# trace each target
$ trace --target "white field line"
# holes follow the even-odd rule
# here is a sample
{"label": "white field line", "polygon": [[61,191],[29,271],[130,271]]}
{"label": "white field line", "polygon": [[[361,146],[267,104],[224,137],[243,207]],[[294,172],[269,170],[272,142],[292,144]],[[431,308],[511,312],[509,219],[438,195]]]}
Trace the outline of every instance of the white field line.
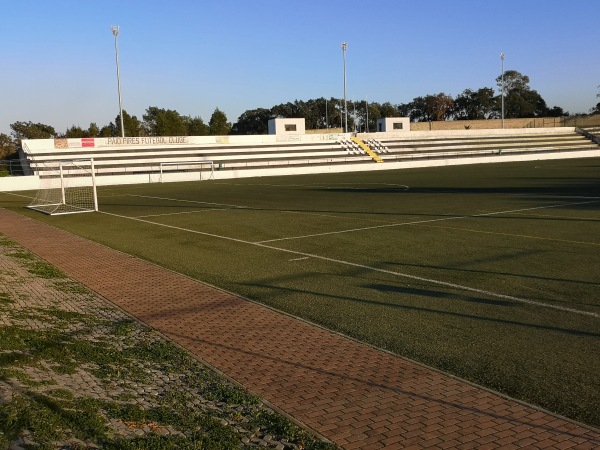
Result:
{"label": "white field line", "polygon": [[0,192],[1,194],[12,195],[17,197],[21,197],[31,199],[35,198],[34,197],[21,194],[17,194],[12,192]]}
{"label": "white field line", "polygon": [[230,237],[164,224],[138,218],[125,216],[101,211],[101,213],[125,219],[132,220],[176,230],[230,241],[283,252],[301,257],[312,258],[348,266],[372,271],[437,285],[459,290],[466,291],[501,299],[552,309],[599,318],[600,314],[551,304],[512,296],[485,290],[456,284],[417,276],[346,261],[314,254],[296,251],[277,247],[258,242],[252,242]]}
{"label": "white field line", "polygon": [[223,206],[233,208],[240,208],[244,209],[249,208],[246,206],[234,205],[218,203],[197,201],[172,198],[168,198],[152,196],[141,195],[133,194],[124,194],[127,196],[145,198],[170,201],[187,203],[202,204],[208,205]]}
{"label": "white field line", "polygon": [[255,242],[258,244],[281,241],[323,236],[362,231],[384,228],[396,227],[410,225],[415,225],[436,222],[470,218],[490,216],[535,210],[577,205],[600,202],[600,200],[595,200],[583,202],[567,203],[545,206],[512,210],[500,211],[470,215],[446,217],[435,219],[431,219],[408,222],[387,224],[374,226],[327,232],[314,234],[281,238],[259,241]]}
{"label": "white field line", "polygon": [[212,209],[200,209],[192,211],[188,211],[172,213],[157,214],[149,215],[135,216],[138,218],[161,217],[177,215],[190,214],[194,214],[207,212],[214,211],[228,211],[232,209],[230,208],[216,208]]}

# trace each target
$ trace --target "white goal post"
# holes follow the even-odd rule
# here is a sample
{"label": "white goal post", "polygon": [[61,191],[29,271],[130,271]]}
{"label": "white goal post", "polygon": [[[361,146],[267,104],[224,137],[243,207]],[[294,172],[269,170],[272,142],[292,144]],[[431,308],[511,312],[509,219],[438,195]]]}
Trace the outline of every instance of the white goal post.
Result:
{"label": "white goal post", "polygon": [[98,211],[98,205],[95,174],[94,163],[93,159],[79,159],[77,160],[49,161],[37,167],[40,180],[39,190],[28,208],[52,215],[69,214]]}
{"label": "white goal post", "polygon": [[177,161],[161,162],[159,165],[160,173],[159,182],[176,181],[210,180],[214,179],[214,162],[211,160],[199,160],[197,161]]}

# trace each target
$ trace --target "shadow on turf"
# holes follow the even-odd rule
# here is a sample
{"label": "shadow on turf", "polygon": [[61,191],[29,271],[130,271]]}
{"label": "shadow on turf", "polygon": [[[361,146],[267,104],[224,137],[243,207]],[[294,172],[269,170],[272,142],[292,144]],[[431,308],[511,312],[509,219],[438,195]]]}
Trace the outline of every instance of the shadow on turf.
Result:
{"label": "shadow on turf", "polygon": [[440,291],[436,291],[383,284],[367,284],[360,286],[362,287],[375,290],[386,293],[397,293],[411,295],[441,298],[456,299],[470,302],[500,306],[511,306],[515,304],[509,301],[501,300],[497,300],[460,295],[452,294]]}
{"label": "shadow on turf", "polygon": [[[561,180],[566,184],[562,186],[544,186],[526,187],[520,186],[516,187],[508,186],[472,187],[416,187],[412,186],[408,189],[395,187],[375,187],[371,188],[367,187],[363,188],[350,187],[316,188],[310,189],[319,192],[359,193],[378,194],[395,194],[399,193],[406,194],[485,194],[523,195],[532,194],[538,196],[556,196],[563,201],[565,196],[600,196],[600,185],[597,180],[593,179],[583,181],[569,179],[552,179],[553,184]],[[523,179],[515,179],[515,183],[522,180]],[[539,201],[537,197],[534,200]]]}
{"label": "shadow on turf", "polygon": [[[491,322],[508,325],[556,332],[570,335],[579,336],[600,337],[600,333],[591,332],[538,324],[529,323],[506,319],[487,317],[477,315],[417,306],[412,306],[404,304],[385,302],[356,298],[342,296],[313,291],[289,288],[283,288],[278,286],[263,284],[250,283],[245,285],[257,288],[282,291],[287,294],[292,292],[313,295],[316,297],[325,297],[330,299],[347,301],[377,306],[450,316],[474,320]],[[428,297],[451,299],[512,308],[521,305],[508,301],[497,301],[486,299],[453,294],[437,291],[414,289],[400,288],[395,286],[376,284],[367,284],[360,286],[381,291],[385,287],[390,292],[394,292],[403,293],[407,295],[418,295]]]}
{"label": "shadow on turf", "polygon": [[[596,285],[600,286],[600,282],[586,281],[576,280],[563,278],[547,277],[506,272],[493,272],[481,270],[461,268],[456,268],[445,266],[422,265],[403,263],[402,264],[387,261],[386,264],[404,267],[410,267],[453,271],[475,273],[484,274],[494,276],[506,276],[529,279],[534,279],[546,281],[565,283],[569,283],[589,285]],[[598,305],[594,303],[581,303],[596,306]]]}

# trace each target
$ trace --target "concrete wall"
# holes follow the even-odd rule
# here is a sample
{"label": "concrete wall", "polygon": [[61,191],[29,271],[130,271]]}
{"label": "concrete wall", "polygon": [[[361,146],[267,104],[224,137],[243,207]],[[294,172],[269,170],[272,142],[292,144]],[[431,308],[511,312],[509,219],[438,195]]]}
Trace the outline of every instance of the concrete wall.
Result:
{"label": "concrete wall", "polygon": [[305,133],[308,134],[341,134],[344,132],[343,128],[339,127],[340,128],[319,129],[309,130],[305,130]]}
{"label": "concrete wall", "polygon": [[[449,121],[419,122],[415,122],[411,123],[411,131],[424,131],[447,130],[470,130],[493,129],[502,129],[502,119],[491,119],[489,120],[471,120]],[[563,126],[564,122],[563,118],[540,118],[536,119],[528,118],[523,119],[505,119],[504,129],[520,129],[542,127],[559,127]]]}
{"label": "concrete wall", "polygon": [[30,176],[18,176],[0,177],[0,192],[20,191],[29,190],[38,190],[40,181],[38,176],[32,175]]}
{"label": "concrete wall", "polygon": [[399,132],[377,133],[362,133],[357,136],[362,139],[418,139],[437,138],[478,137],[501,136],[535,135],[536,134],[558,134],[573,133],[576,129],[573,127],[542,128],[526,128],[517,130],[513,129],[503,129],[465,130],[463,126],[463,129],[449,130],[419,131],[412,131],[409,133]]}
{"label": "concrete wall", "polygon": [[[572,127],[600,126],[600,114],[590,116],[574,117],[538,118],[508,119],[504,119],[504,129],[510,129],[540,128],[549,127],[561,127],[565,126]],[[498,129],[502,129],[502,119],[491,119],[489,120],[471,120],[449,121],[421,122],[415,122],[411,123],[411,131],[457,130],[463,130]]]}

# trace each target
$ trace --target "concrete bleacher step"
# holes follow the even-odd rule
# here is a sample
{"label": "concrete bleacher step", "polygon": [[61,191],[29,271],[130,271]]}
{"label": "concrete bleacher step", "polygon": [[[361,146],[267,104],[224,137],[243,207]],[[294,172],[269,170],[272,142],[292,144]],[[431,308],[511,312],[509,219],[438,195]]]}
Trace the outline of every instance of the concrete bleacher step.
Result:
{"label": "concrete bleacher step", "polygon": [[362,165],[371,164],[375,161],[398,161],[404,159],[445,159],[482,156],[496,154],[513,154],[599,150],[600,146],[587,137],[572,130],[543,133],[497,133],[493,135],[450,135],[407,133],[406,137],[385,138],[368,135],[364,140],[340,139],[336,141],[325,139],[306,141],[287,141],[246,145],[238,143],[153,146],[142,147],[54,148],[54,144],[25,153],[31,168],[42,175],[47,166],[56,166],[60,160],[94,158],[98,175],[156,173],[162,162],[196,162],[200,160],[212,160],[219,170],[240,170],[264,168],[303,167],[318,165]]}
{"label": "concrete bleacher step", "polygon": [[435,136],[428,136],[421,139],[391,139],[385,142],[390,150],[390,155],[385,159],[396,159],[400,157],[421,158],[471,156],[494,153],[507,153],[576,151],[597,148],[597,145],[574,131],[569,132],[541,134],[526,136],[520,134],[501,136],[475,137],[471,136],[442,138]]}

